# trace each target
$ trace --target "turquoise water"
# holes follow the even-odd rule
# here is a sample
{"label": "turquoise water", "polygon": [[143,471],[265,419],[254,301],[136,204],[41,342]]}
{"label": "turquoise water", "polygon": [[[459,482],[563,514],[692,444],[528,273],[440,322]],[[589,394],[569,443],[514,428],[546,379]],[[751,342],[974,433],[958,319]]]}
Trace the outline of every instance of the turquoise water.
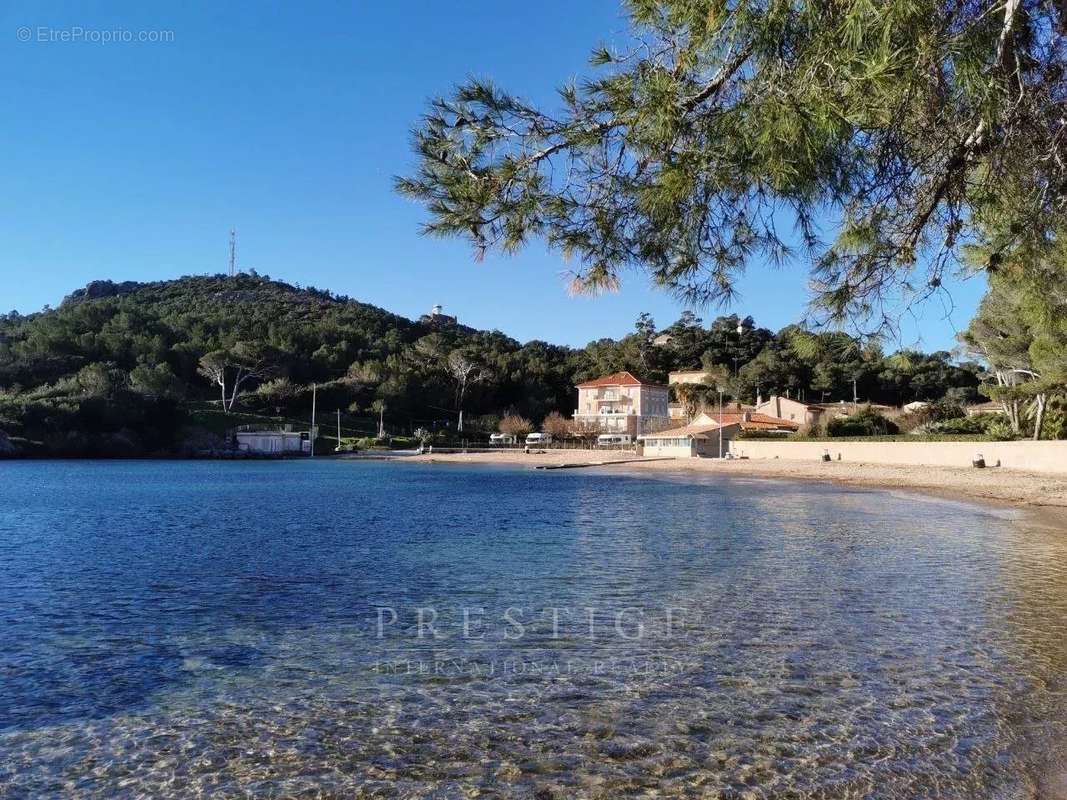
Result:
{"label": "turquoise water", "polygon": [[1067,790],[1067,532],[1033,526],[978,506],[825,486],[712,478],[630,478],[608,471],[535,471],[322,460],[294,462],[19,462],[0,465],[0,797],[552,797],[999,798],[1052,797]]}

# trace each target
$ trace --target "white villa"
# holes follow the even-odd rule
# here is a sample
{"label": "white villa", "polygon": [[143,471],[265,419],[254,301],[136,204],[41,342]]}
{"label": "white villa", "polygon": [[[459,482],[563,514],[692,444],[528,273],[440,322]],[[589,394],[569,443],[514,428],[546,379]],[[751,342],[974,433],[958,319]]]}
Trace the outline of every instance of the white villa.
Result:
{"label": "white villa", "polygon": [[644,382],[628,372],[619,372],[580,384],[576,387],[578,391],[578,404],[574,414],[574,422],[580,430],[599,433],[616,433],[633,437],[667,427],[670,423],[668,408],[668,389],[665,385]]}

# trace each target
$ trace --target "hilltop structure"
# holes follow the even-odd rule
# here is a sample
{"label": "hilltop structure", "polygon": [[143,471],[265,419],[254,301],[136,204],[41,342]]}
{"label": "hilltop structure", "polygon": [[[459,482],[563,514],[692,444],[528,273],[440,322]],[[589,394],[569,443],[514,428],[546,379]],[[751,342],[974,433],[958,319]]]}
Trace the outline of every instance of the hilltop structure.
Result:
{"label": "hilltop structure", "polygon": [[458,323],[457,317],[443,314],[443,307],[439,304],[435,304],[432,308],[429,314],[425,314],[419,317],[419,322],[424,324],[436,326],[453,325]]}

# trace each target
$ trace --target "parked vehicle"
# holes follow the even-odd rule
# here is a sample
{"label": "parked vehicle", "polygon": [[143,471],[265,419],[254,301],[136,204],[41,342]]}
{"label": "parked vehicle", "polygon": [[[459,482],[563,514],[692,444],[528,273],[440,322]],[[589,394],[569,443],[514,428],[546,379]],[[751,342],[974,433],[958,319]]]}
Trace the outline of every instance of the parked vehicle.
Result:
{"label": "parked vehicle", "polygon": [[551,443],[552,441],[552,435],[545,433],[531,433],[526,436],[525,445],[530,446],[536,445],[539,446]]}
{"label": "parked vehicle", "polygon": [[598,436],[597,441],[597,446],[602,447],[606,447],[630,445],[632,442],[632,437],[628,434],[603,434]]}
{"label": "parked vehicle", "polygon": [[490,445],[513,445],[517,443],[517,438],[514,434],[500,433],[495,433],[490,435]]}

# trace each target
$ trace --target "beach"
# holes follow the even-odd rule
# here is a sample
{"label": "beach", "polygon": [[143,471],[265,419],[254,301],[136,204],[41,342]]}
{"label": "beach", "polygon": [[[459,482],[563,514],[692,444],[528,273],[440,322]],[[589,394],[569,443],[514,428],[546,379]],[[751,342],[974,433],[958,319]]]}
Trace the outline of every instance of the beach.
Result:
{"label": "beach", "polygon": [[663,460],[639,459],[629,452],[584,450],[547,450],[526,454],[518,450],[484,453],[435,453],[403,459],[424,463],[504,464],[530,467],[600,462],[626,462],[603,467],[635,474],[697,472],[711,474],[755,478],[828,481],[848,486],[917,491],[953,498],[984,501],[996,504],[1034,509],[1067,509],[1067,477],[992,467],[983,469],[876,464],[851,462],[774,459],[707,459],[699,458]]}

